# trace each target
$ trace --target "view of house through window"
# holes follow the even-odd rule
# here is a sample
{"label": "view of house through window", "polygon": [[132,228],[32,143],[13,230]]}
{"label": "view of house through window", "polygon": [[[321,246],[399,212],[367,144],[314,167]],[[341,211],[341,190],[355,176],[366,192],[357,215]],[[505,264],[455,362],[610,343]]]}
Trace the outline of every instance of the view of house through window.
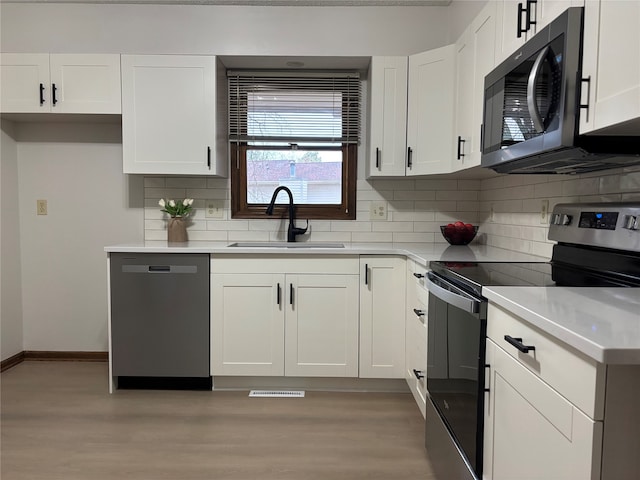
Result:
{"label": "view of house through window", "polygon": [[[253,218],[262,216],[276,188],[284,185],[291,190],[299,214],[311,218],[355,218],[355,179],[356,149],[359,138],[360,89],[358,76],[341,75],[337,79],[330,76],[291,76],[290,72],[283,76],[275,74],[262,77],[237,74],[229,76],[230,104],[230,125],[229,138],[231,143],[232,167],[232,213],[234,217]],[[289,204],[288,195],[283,191],[276,200],[276,204]]]}

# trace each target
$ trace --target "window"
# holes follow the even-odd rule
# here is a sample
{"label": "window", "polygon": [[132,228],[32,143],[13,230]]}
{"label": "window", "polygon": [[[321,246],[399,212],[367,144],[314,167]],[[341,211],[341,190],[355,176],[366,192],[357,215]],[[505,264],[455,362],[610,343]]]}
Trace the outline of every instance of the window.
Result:
{"label": "window", "polygon": [[[233,218],[263,218],[274,191],[278,186],[287,186],[293,194],[298,218],[325,219],[355,219],[357,148],[360,130],[360,79],[357,73],[292,72],[264,71],[260,72],[230,71],[228,75],[229,91],[229,133],[231,164],[231,209]],[[288,203],[288,197],[283,191],[275,201],[284,216]]]}

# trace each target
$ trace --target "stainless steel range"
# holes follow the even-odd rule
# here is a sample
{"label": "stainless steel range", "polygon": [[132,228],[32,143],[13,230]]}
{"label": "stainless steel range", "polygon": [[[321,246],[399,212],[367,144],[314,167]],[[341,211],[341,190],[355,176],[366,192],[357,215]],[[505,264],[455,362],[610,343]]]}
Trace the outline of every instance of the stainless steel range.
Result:
{"label": "stainless steel range", "polygon": [[600,204],[558,204],[551,215],[548,238],[555,241],[551,262],[431,262],[426,282],[429,290],[427,384],[428,395],[425,440],[426,449],[437,477],[444,480],[459,479],[482,479],[484,386],[487,300],[483,296],[482,288],[486,286],[597,286],[640,287],[640,203],[604,203]]}

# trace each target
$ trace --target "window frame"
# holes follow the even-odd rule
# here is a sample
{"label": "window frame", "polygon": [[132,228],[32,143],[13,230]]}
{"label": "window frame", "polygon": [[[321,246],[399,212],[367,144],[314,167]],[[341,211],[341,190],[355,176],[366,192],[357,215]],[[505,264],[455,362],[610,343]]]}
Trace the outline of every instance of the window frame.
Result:
{"label": "window frame", "polygon": [[[351,143],[343,143],[341,148],[342,152],[342,187],[341,204],[296,204],[296,217],[308,219],[339,220],[356,220],[357,157],[358,145]],[[247,219],[268,218],[265,212],[268,204],[249,204],[247,200],[247,170],[246,155],[248,146],[246,142],[230,142],[230,157],[232,165],[231,172],[231,219]],[[276,204],[273,216],[279,218],[288,218],[288,205]]]}

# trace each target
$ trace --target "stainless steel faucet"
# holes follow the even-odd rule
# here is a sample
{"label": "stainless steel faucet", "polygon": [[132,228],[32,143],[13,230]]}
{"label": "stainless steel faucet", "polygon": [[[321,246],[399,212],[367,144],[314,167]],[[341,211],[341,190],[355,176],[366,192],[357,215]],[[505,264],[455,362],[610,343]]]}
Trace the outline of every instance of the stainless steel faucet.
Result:
{"label": "stainless steel faucet", "polygon": [[274,192],[266,212],[267,215],[272,215],[273,213],[276,198],[280,191],[285,191],[289,197],[289,205],[288,209],[289,217],[289,222],[287,234],[287,242],[296,242],[296,236],[306,233],[308,226],[308,219],[306,228],[299,228],[295,227],[295,206],[292,193],[288,187],[284,186],[279,186]]}

